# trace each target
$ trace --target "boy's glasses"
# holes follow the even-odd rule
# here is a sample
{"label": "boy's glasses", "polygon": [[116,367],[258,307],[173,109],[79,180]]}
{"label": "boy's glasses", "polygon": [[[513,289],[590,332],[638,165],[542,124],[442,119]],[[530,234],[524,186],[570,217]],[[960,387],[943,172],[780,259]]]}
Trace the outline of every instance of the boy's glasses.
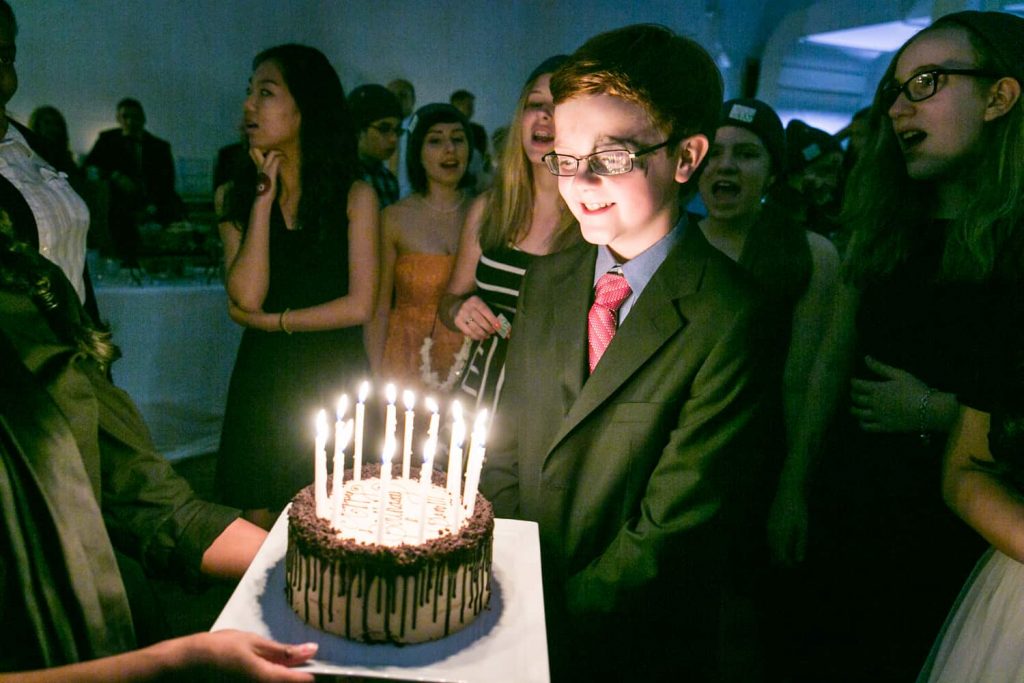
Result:
{"label": "boy's glasses", "polygon": [[551,152],[545,155],[542,159],[551,173],[557,176],[573,176],[577,174],[580,162],[586,161],[591,172],[601,176],[611,176],[624,174],[633,170],[635,158],[651,153],[668,145],[673,141],[670,139],[656,145],[640,149],[634,152],[624,149],[605,150],[581,157]]}
{"label": "boy's glasses", "polygon": [[998,78],[999,75],[991,71],[972,68],[936,68],[916,74],[899,85],[889,84],[883,88],[880,95],[882,104],[888,109],[893,105],[901,92],[912,102],[919,102],[934,96],[938,90],[939,77],[945,75],[954,75],[989,78]]}

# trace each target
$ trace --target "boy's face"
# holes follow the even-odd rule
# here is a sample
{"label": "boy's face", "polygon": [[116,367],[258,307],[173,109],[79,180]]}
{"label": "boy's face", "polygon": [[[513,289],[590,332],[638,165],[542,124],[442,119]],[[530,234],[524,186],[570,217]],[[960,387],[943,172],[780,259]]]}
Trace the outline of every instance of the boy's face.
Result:
{"label": "boy's face", "polygon": [[[580,162],[575,176],[558,176],[560,193],[580,224],[583,237],[590,243],[607,246],[617,258],[628,260],[638,255],[654,244],[671,230],[679,216],[678,197],[679,183],[687,181],[703,156],[703,152],[698,153],[695,164],[691,162],[692,150],[682,159],[680,151],[693,137],[682,143],[659,149],[634,159],[631,172],[613,176],[602,176],[594,173],[585,160]],[[663,143],[667,135],[658,129],[639,105],[607,94],[576,96],[555,106],[555,152],[582,158],[596,152],[618,149],[633,151]]]}

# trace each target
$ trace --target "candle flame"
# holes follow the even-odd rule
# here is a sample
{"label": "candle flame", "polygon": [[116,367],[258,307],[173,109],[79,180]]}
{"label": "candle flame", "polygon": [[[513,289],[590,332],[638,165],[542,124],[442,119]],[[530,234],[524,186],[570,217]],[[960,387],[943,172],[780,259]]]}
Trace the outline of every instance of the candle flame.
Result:
{"label": "candle flame", "polygon": [[370,385],[368,381],[364,381],[360,386],[358,397],[359,404],[365,402],[370,390]]}
{"label": "candle flame", "polygon": [[406,410],[411,411],[415,408],[415,396],[413,391],[407,389],[403,391],[403,402]]}
{"label": "candle flame", "polygon": [[451,409],[452,415],[454,420],[458,421],[462,421],[463,417],[463,413],[461,405],[459,401],[455,400],[451,405]]}
{"label": "candle flame", "polygon": [[342,421],[347,411],[349,400],[347,394],[342,394],[338,401],[336,412],[336,416],[338,421]]}
{"label": "candle flame", "polygon": [[427,409],[436,414],[439,410],[439,406],[433,397],[426,397],[425,402]]}
{"label": "candle flame", "polygon": [[317,415],[316,422],[317,436],[320,438],[326,439],[328,427],[325,409],[321,409]]}
{"label": "candle flame", "polygon": [[386,387],[385,391],[387,402],[390,404],[394,404],[397,399],[397,390],[394,384],[389,383]]}

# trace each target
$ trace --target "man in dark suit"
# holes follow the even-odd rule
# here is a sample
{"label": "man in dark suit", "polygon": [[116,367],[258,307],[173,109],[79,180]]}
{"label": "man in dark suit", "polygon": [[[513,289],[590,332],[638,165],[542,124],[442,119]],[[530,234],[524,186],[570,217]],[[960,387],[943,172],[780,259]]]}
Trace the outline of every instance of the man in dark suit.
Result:
{"label": "man in dark suit", "polygon": [[493,429],[481,488],[499,514],[539,522],[553,680],[715,680],[724,517],[729,495],[728,474],[752,457],[749,429],[758,399],[757,362],[751,342],[752,300],[748,283],[733,263],[711,247],[681,209],[708,147],[721,104],[722,80],[711,58],[695,43],[656,26],[633,26],[588,40],[552,78],[556,128],[555,149],[544,158],[588,243],[534,261],[526,276],[511,337],[505,385]]}
{"label": "man in dark suit", "polygon": [[175,173],[170,144],[145,131],[145,115],[141,103],[134,99],[126,98],[117,103],[117,120],[121,127],[102,132],[84,162],[83,166],[96,168],[103,179],[109,180],[111,185],[110,226],[118,255],[131,265],[137,259],[140,240],[138,227],[141,223],[152,222],[166,224],[180,218],[183,212],[182,203],[175,190]]}

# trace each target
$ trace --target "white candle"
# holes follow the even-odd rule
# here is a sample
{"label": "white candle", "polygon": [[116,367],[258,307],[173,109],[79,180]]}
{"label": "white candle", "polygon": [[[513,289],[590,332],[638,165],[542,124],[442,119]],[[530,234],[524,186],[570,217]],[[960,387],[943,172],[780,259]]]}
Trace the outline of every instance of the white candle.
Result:
{"label": "white candle", "polygon": [[317,414],[316,425],[314,476],[315,515],[324,519],[328,519],[328,506],[326,484],[326,444],[328,429],[325,410],[321,409]]}
{"label": "white candle", "polygon": [[383,543],[385,524],[385,515],[388,502],[388,490],[391,477],[391,470],[394,447],[394,439],[390,443],[385,446],[382,458],[382,464],[380,476],[380,492],[378,516],[377,544]]}
{"label": "white candle", "polygon": [[397,425],[396,409],[395,404],[397,397],[397,390],[395,386],[389,383],[385,388],[385,392],[387,403],[385,425],[385,433],[384,448],[386,451],[389,447],[389,443],[394,443],[396,439]]}
{"label": "white candle", "polygon": [[404,420],[404,430],[402,464],[402,477],[407,480],[410,476],[411,458],[413,439],[415,396],[411,390],[405,390],[403,393],[403,402],[405,407]]}
{"label": "white candle", "polygon": [[336,418],[334,434],[333,473],[331,493],[332,499],[339,494],[344,478],[344,449],[348,446],[347,439],[343,439],[344,425],[344,418],[348,405],[348,397],[344,393],[339,399],[336,410]]}
{"label": "white candle", "polygon": [[459,510],[461,506],[462,466],[462,447],[465,436],[465,424],[463,418],[461,406],[457,400],[452,403],[452,413],[453,417],[447,477],[447,488],[453,509],[453,529],[457,529],[459,522]]}
{"label": "white candle", "polygon": [[355,408],[354,457],[354,472],[353,477],[355,481],[361,480],[361,475],[365,413],[365,402],[370,390],[369,382],[365,381],[360,386],[358,397],[358,401]]}
{"label": "white candle", "polygon": [[341,436],[341,457],[340,470],[337,460],[335,464],[333,493],[332,498],[333,508],[331,514],[331,524],[334,529],[341,530],[341,520],[343,509],[344,490],[343,485],[344,461],[344,449],[347,448],[353,432],[353,419],[344,421]]}
{"label": "white candle", "polygon": [[432,454],[436,453],[439,434],[439,407],[436,401],[431,397],[425,398],[425,405],[431,413],[431,416],[428,428],[427,438],[430,443],[430,450]]}
{"label": "white candle", "polygon": [[420,475],[421,506],[420,510],[419,541],[422,544],[425,540],[428,509],[428,495],[431,489],[432,479],[433,462],[436,445],[436,440],[432,443],[430,439],[427,439],[424,445],[424,457]]}
{"label": "white candle", "polygon": [[477,493],[485,451],[485,443],[487,432],[486,426],[487,410],[482,410],[478,415],[474,423],[471,444],[467,461],[467,467],[465,493],[464,497],[466,514],[467,518],[471,517],[474,512]]}

